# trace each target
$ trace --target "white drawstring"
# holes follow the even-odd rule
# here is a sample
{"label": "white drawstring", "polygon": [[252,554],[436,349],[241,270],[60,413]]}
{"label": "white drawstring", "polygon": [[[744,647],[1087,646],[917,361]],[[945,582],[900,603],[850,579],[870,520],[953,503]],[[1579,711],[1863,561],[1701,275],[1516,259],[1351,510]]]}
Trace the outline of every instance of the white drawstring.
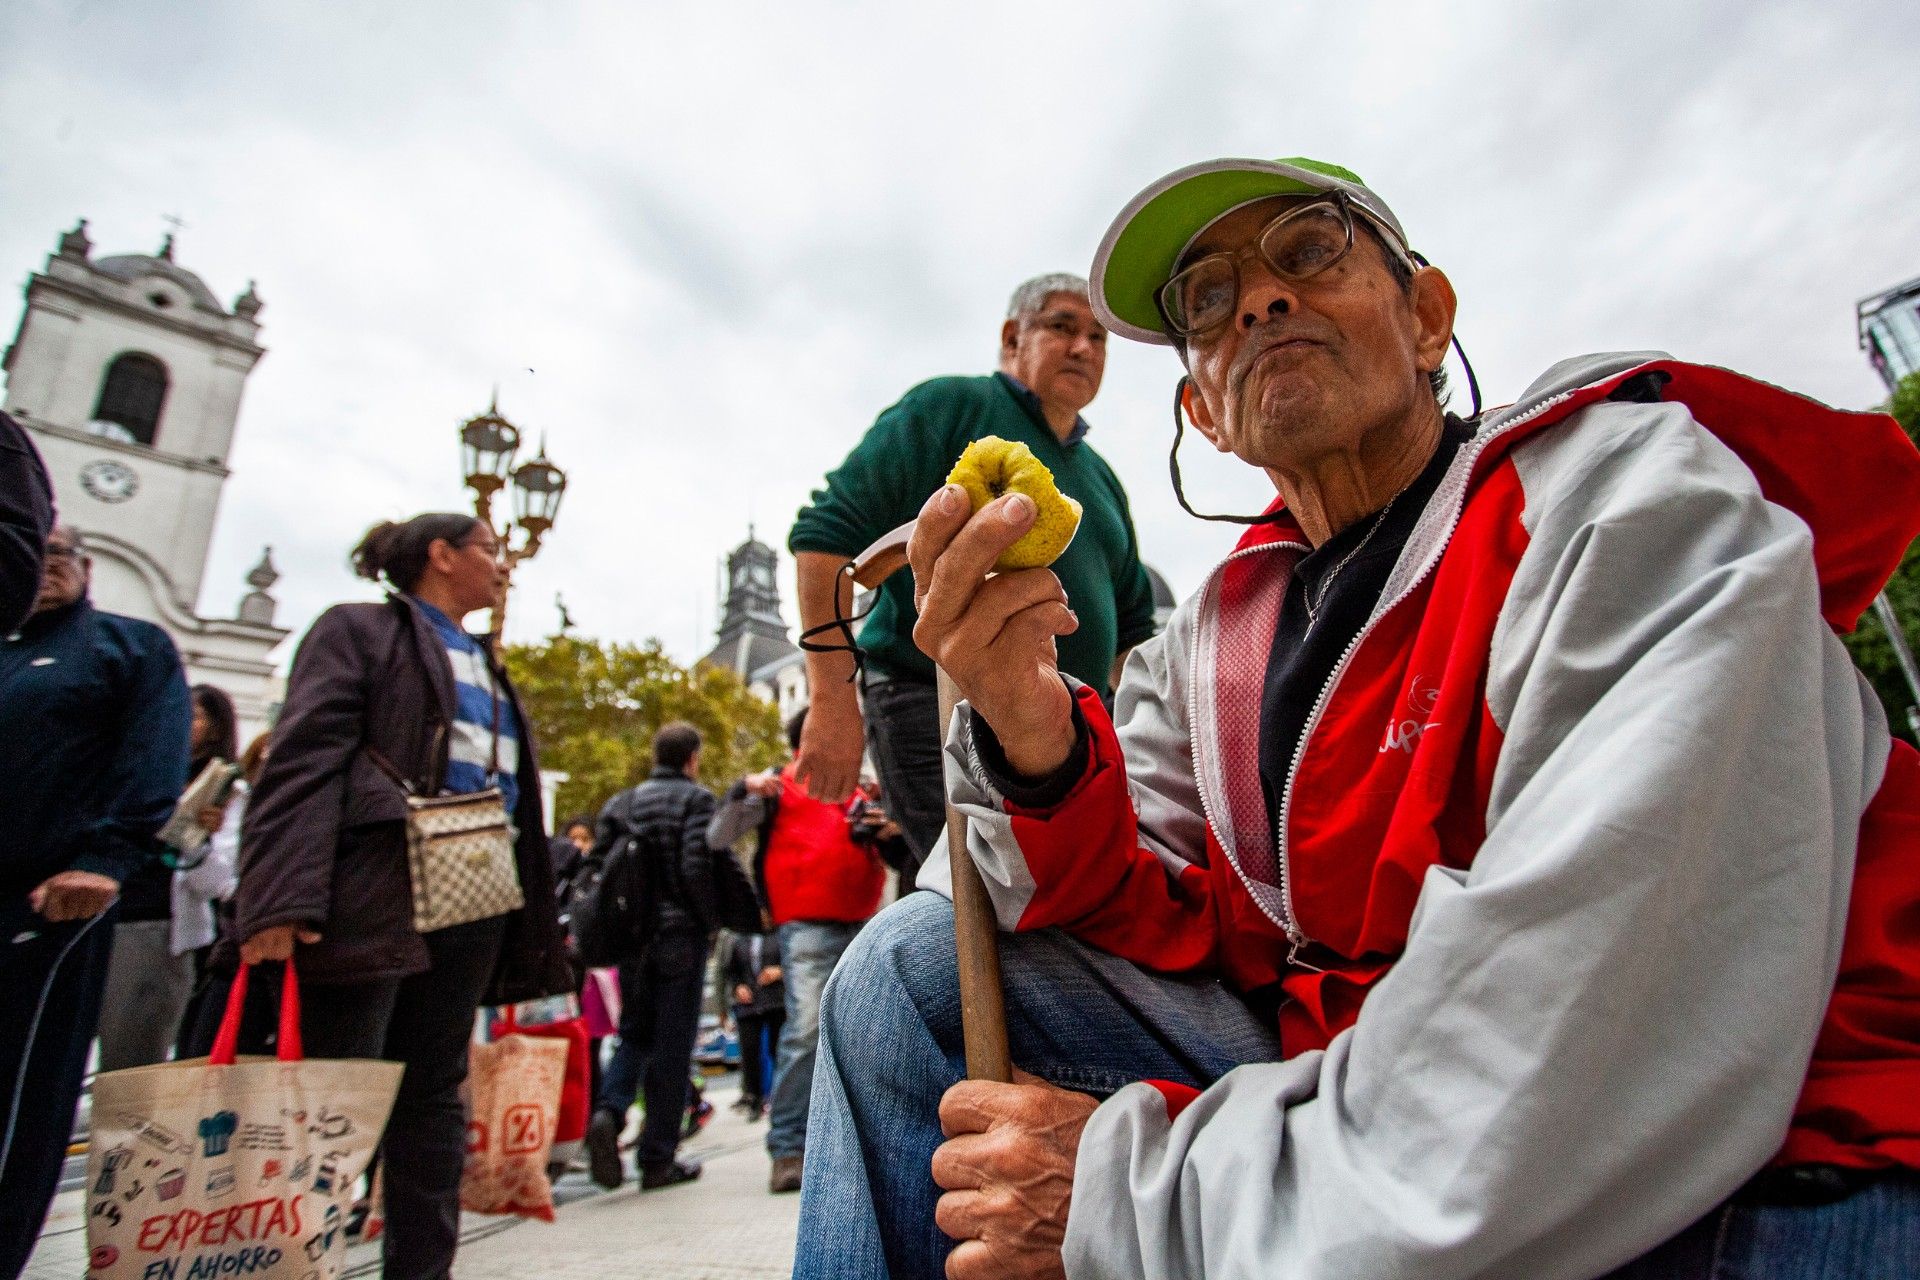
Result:
{"label": "white drawstring", "polygon": [[50,968],[32,1018],[29,1023],[11,1092],[4,1138],[0,1140],[0,1174],[4,1174],[9,1161],[25,1084],[40,1020],[61,967],[70,952],[101,918],[104,912],[88,919],[66,943]]}

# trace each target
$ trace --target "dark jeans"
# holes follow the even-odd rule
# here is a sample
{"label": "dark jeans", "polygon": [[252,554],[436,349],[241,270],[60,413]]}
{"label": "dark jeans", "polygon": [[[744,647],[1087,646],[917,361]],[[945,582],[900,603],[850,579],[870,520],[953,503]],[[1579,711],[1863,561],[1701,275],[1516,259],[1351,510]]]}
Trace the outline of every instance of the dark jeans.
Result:
{"label": "dark jeans", "polygon": [[711,939],[703,935],[675,932],[656,937],[643,959],[618,965],[622,1002],[618,1045],[606,1069],[595,1109],[610,1111],[623,1118],[638,1094],[644,1092],[645,1116],[637,1156],[642,1169],[672,1162],[681,1134],[683,1114],[688,1105],[689,1077]]}
{"label": "dark jeans", "polygon": [[312,1058],[373,1058],[404,1063],[405,1071],[381,1148],[386,1219],[383,1241],[384,1280],[446,1280],[459,1242],[459,1185],[464,1164],[466,1119],[460,1088],[466,1077],[475,1015],[497,964],[506,922],[498,917],[425,934],[432,965],[426,972],[404,978],[354,984],[302,986],[302,1026],[305,1054]]}
{"label": "dark jeans", "polygon": [[769,1049],[778,1045],[785,1018],[784,1009],[777,1008],[757,1013],[736,1005],[735,1020],[741,1053],[741,1090],[744,1100],[764,1104],[771,1090],[770,1077],[774,1055]]}
{"label": "dark jeans", "polygon": [[[250,979],[243,1008],[238,1045],[239,1053],[270,1056],[276,1049],[279,994],[281,987],[281,965],[277,962],[267,962]],[[204,989],[196,994],[190,1023],[183,1028],[178,1058],[208,1057],[225,1013],[233,981],[233,972],[210,969],[205,978]]]}
{"label": "dark jeans", "polygon": [[214,945],[208,944],[189,953],[193,968],[193,988],[181,1017],[175,1040],[175,1059],[184,1059],[195,1056],[194,1047],[204,1008],[210,1001],[210,994],[215,986],[208,968]]}
{"label": "dark jeans", "polygon": [[944,834],[945,795],[941,751],[943,734],[938,719],[938,696],[933,683],[874,677],[863,686],[864,716],[869,750],[882,790],[882,805],[893,820],[900,825],[913,854],[913,866],[899,877],[901,892],[911,891],[919,865],[925,862]]}
{"label": "dark jeans", "polygon": [[58,1182],[72,1131],[89,1048],[95,1033],[115,925],[114,908],[89,921],[50,924],[29,909],[23,899],[0,910],[0,1108],[0,1246],[0,1280],[15,1280],[33,1251]]}

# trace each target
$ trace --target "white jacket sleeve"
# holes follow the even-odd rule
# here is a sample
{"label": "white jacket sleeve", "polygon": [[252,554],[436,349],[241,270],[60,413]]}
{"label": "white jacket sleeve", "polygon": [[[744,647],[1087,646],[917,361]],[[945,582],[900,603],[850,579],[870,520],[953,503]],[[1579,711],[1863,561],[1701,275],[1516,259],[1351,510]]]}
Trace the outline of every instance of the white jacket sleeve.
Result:
{"label": "white jacket sleeve", "polygon": [[225,804],[221,828],[210,836],[193,864],[176,871],[170,885],[172,922],[169,934],[171,951],[178,956],[207,945],[215,939],[215,904],[231,898],[237,886],[240,834],[246,807],[246,784],[237,782]]}
{"label": "white jacket sleeve", "polygon": [[1764,501],[1745,465],[1675,405],[1595,406],[1516,448],[1531,534],[1496,631],[1486,698],[1504,733],[1483,845],[1469,872],[1429,871],[1403,956],[1370,996],[1356,1025],[1323,1052],[1234,1070],[1170,1122],[1161,1095],[1145,1084],[1128,1087],[1099,1107],[1082,1138],[1065,1253],[1069,1276],[1441,1280],[1453,1277],[1580,1278],[1601,1275],[1667,1239],[1739,1187],[1782,1143],[1836,971],[1860,815],[1884,768],[1888,739],[1878,707],[1819,615],[1808,529],[1793,515]]}

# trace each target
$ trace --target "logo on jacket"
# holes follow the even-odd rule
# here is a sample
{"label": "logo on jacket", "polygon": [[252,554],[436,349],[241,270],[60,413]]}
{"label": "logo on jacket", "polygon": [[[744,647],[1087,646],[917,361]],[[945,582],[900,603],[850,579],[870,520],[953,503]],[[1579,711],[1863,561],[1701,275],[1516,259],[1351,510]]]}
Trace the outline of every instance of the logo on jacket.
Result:
{"label": "logo on jacket", "polygon": [[1439,698],[1438,685],[1416,674],[1411,681],[1407,698],[1409,717],[1388,720],[1379,755],[1395,749],[1411,755],[1424,732],[1439,725],[1439,721],[1428,719],[1437,706]]}

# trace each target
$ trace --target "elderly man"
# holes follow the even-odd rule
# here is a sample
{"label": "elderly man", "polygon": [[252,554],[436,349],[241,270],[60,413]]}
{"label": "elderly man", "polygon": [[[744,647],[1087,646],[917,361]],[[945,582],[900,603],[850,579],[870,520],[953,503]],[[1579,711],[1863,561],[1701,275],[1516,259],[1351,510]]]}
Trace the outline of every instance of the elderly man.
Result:
{"label": "elderly man", "polygon": [[1465,422],[1444,413],[1439,371],[1455,317],[1451,285],[1415,255],[1388,205],[1345,169],[1297,160],[1211,162],[1172,173],[1134,199],[1107,234],[1095,266],[1095,309],[1116,333],[1174,347],[1188,371],[1179,406],[1207,441],[1267,473],[1279,497],[1157,639],[1132,655],[1111,719],[1091,691],[1059,676],[1050,643],[1074,624],[1047,573],[984,574],[1033,516],[1017,495],[972,515],[950,488],[928,500],[911,551],[922,615],[915,635],[968,696],[947,743],[954,789],[1001,926],[1016,1083],[961,1083],[949,906],[929,893],[884,912],[849,952],[827,996],[797,1275],[1313,1277],[1859,1277],[1910,1274],[1920,1227],[1919,755],[1898,742],[1839,643],[1920,526],[1920,458],[1888,419],[1838,413],[1728,373],[1651,355],[1593,356],[1553,367],[1513,407]]}
{"label": "elderly man", "polygon": [[153,837],[172,812],[186,781],[190,714],[187,688],[177,651],[165,633],[149,623],[95,610],[87,599],[91,566],[75,530],[57,525],[47,537],[45,571],[32,613],[18,631],[0,640],[0,775],[6,786],[5,825],[0,830],[0,1111],[6,1117],[0,1152],[0,1278],[16,1277],[31,1252],[59,1176],[100,1008],[121,884],[160,853]]}
{"label": "elderly man", "polygon": [[[799,607],[803,629],[828,625],[850,605],[838,576],[848,559],[914,515],[970,442],[990,434],[1027,444],[1052,472],[1059,487],[1086,508],[1079,532],[1053,569],[1080,620],[1080,629],[1059,644],[1060,668],[1101,693],[1117,682],[1121,657],[1154,632],[1151,587],[1140,560],[1125,492],[1112,470],[1086,441],[1089,428],[1080,412],[1095,398],[1103,376],[1107,333],[1089,307],[1084,279],[1054,273],[1026,281],[1015,291],[1001,330],[999,372],[987,377],[945,377],[920,384],[884,413],[796,519],[788,544],[797,561]],[[870,749],[890,815],[901,825],[916,856],[905,883],[936,844],[944,818],[933,666],[912,639],[917,610],[905,575],[882,586],[858,639],[865,661],[864,722],[850,652],[809,653],[810,708],[796,763],[797,777],[815,799],[843,804],[858,782],[863,746]],[[788,954],[790,968],[804,957]]]}

